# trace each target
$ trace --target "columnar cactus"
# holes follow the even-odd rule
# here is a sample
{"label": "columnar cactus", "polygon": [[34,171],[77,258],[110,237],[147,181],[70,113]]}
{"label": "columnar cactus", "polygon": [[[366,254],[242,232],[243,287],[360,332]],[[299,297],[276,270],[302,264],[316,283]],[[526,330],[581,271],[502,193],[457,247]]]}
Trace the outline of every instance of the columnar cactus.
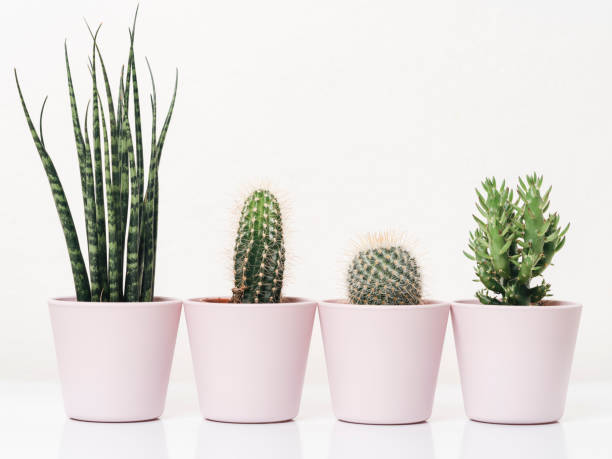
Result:
{"label": "columnar cactus", "polygon": [[242,208],[234,252],[234,279],[235,283],[231,303],[280,303],[285,259],[282,218],[279,202],[272,193],[264,189],[257,189],[248,196]]}
{"label": "columnar cactus", "polygon": [[414,256],[397,240],[386,235],[370,235],[349,264],[347,282],[348,298],[351,304],[376,305],[413,305],[421,303],[422,295],[422,280],[421,269]]}
{"label": "columnar cactus", "polygon": [[559,226],[559,217],[557,213],[546,215],[549,205],[550,187],[542,196],[541,191],[543,177],[538,177],[535,173],[523,180],[519,177],[518,198],[514,202],[512,192],[503,181],[498,189],[494,178],[486,179],[482,184],[486,197],[477,190],[478,199],[477,208],[483,219],[473,216],[479,227],[470,236],[469,247],[472,253],[464,252],[467,257],[476,262],[476,275],[485,288],[475,294],[482,304],[530,305],[540,303],[543,298],[550,295],[550,285],[542,279],[540,283],[532,286],[532,279],[539,277],[550,264],[555,253],[563,247],[569,224],[563,229]]}

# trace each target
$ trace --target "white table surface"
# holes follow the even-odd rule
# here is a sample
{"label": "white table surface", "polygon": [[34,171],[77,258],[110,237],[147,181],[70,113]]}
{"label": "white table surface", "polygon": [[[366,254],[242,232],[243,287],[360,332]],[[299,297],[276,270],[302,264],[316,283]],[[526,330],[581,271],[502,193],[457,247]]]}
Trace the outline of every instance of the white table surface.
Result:
{"label": "white table surface", "polygon": [[300,415],[293,422],[258,425],[238,425],[205,421],[199,415],[194,384],[171,382],[165,414],[159,421],[125,424],[101,424],[68,420],[63,413],[60,389],[57,383],[0,382],[0,458],[121,459],[261,459],[417,458],[422,459],[583,459],[612,458],[612,384],[572,384],[565,416],[560,423],[537,426],[499,426],[468,421],[463,414],[460,387],[451,385],[439,385],[432,417],[428,423],[404,426],[368,426],[339,422],[332,415],[327,387],[305,387]]}

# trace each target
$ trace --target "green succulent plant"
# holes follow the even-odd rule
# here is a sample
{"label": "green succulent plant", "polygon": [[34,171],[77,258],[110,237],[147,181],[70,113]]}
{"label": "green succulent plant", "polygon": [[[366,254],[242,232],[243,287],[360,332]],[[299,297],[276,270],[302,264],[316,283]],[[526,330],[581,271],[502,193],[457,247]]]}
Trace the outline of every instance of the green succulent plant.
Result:
{"label": "green succulent plant", "polygon": [[285,253],[281,209],[277,199],[270,191],[263,189],[257,189],[250,194],[245,201],[241,212],[234,251],[234,285],[231,303],[281,303],[281,298],[285,260]]}
{"label": "green succulent plant", "polygon": [[[61,182],[43,139],[42,122],[45,103],[42,104],[38,132],[32,121],[15,71],[16,84],[27,123],[47,176],[66,240],[78,301],[104,301],[133,302],[153,300],[156,262],[156,245],[158,229],[159,165],[175,102],[178,79],[177,71],[172,99],[161,132],[157,133],[157,102],[153,75],[147,61],[152,84],[151,106],[152,110],[151,145],[148,176],[145,181],[144,150],[138,84],[134,51],[136,15],[133,26],[129,31],[130,45],[127,65],[122,69],[117,99],[113,100],[112,92],[107,72],[97,41],[99,29],[91,33],[93,44],[89,67],[93,88],[92,100],[87,104],[83,125],[80,120],[70,68],[67,45],[64,46],[69,95],[85,213],[89,274],[81,250],[71,211]],[[98,87],[98,70],[102,71],[104,90]],[[130,97],[133,102],[133,125],[130,119]],[[91,106],[91,132],[88,122]],[[106,113],[104,108],[103,93],[106,97]]]}
{"label": "green succulent plant", "polygon": [[387,234],[373,234],[367,236],[348,266],[347,283],[348,298],[351,304],[374,305],[413,305],[420,304],[422,300],[422,278],[421,269],[414,255],[404,247],[400,240]]}
{"label": "green succulent plant", "polygon": [[505,181],[498,187],[494,178],[486,179],[482,184],[484,194],[477,190],[478,201],[476,205],[481,217],[474,215],[478,228],[470,234],[469,246],[471,253],[464,252],[469,259],[476,262],[475,272],[484,289],[477,292],[476,296],[482,304],[497,305],[526,305],[539,304],[545,296],[550,296],[550,285],[542,279],[540,283],[533,285],[532,279],[542,276],[543,271],[551,264],[553,256],[564,246],[569,225],[562,229],[559,224],[559,217],[557,213],[547,214],[549,208],[551,187],[542,195],[541,190],[543,179],[534,173],[523,179],[519,178],[518,197],[514,200],[512,191],[506,186]]}

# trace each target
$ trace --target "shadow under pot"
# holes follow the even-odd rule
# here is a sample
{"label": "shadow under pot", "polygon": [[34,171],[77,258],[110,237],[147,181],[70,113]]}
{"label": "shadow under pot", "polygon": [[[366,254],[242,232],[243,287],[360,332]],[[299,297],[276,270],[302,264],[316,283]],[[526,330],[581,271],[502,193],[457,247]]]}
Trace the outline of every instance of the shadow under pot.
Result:
{"label": "shadow under pot", "polygon": [[287,421],[298,415],[314,317],[317,303],[298,298],[285,298],[282,303],[268,304],[233,304],[222,298],[203,298],[184,301],[185,311],[201,413],[204,418],[217,421],[241,423],[261,423]]}
{"label": "shadow under pot", "polygon": [[160,417],[164,409],[167,390],[181,310],[181,300],[166,298],[157,298],[152,302],[125,303],[103,302],[80,302],[72,298],[57,298],[48,300],[65,409],[67,416],[77,420],[104,422],[127,422],[151,420]]}
{"label": "shadow under pot", "polygon": [[369,424],[410,424],[427,420],[431,415],[442,349],[447,323],[450,304],[426,299],[423,305],[384,306],[347,304],[342,300],[332,300],[319,303],[319,313],[333,407],[336,418],[345,421]]}
{"label": "shadow under pot", "polygon": [[466,414],[471,419],[484,422],[507,424],[538,424],[558,421],[563,416],[570,373],[582,306],[576,303],[557,301],[546,301],[540,306],[521,306],[483,305],[475,300],[465,300],[452,303],[452,320]]}

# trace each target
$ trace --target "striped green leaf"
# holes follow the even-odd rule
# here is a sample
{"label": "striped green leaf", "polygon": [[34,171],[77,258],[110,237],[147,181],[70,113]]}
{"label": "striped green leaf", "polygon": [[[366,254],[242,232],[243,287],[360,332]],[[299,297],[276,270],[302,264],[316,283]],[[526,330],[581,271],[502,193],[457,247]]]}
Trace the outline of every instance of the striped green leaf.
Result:
{"label": "striped green leaf", "polygon": [[100,300],[108,300],[109,296],[109,291],[106,234],[106,222],[103,178],[102,163],[101,140],[100,116],[96,72],[96,50],[97,36],[100,28],[99,26],[94,35],[93,42],[92,73],[91,71],[93,94],[92,98],[93,138],[93,146],[95,170],[94,172],[95,188],[96,222],[97,244],[97,266],[100,278]]}
{"label": "striped green leaf", "polygon": [[103,104],[100,99],[100,111],[104,144],[104,155],[107,205],[108,219],[108,235],[109,233],[108,244],[109,254],[108,261],[109,283],[109,301],[117,302],[121,301],[122,291],[121,279],[118,264],[119,254],[116,236],[116,215],[114,201],[114,192],[112,180],[110,153],[110,142]]}
{"label": "striped green leaf", "polygon": [[[94,32],[87,24],[92,40],[92,56],[88,64],[92,81],[91,119],[88,102],[82,126],[79,117],[66,43],[64,49],[70,102],[81,184],[89,260],[89,276],[63,188],[44,144],[42,121],[46,98],[41,109],[38,133],[32,123],[15,74],[19,94],[29,128],[48,178],[67,242],[78,300],[86,301],[153,301],[154,294],[159,193],[159,164],[176,98],[178,75],[176,79],[171,103],[159,136],[157,132],[157,105],[155,84],[150,66],[147,60],[152,85],[151,106],[152,110],[151,147],[148,175],[145,188],[145,170],[140,99],[134,51],[134,43],[138,7],[130,30],[130,45],[127,64],[121,70],[118,96],[115,104],[108,75],[98,42],[99,26]],[[103,94],[97,80],[99,64],[102,71],[104,86]],[[133,98],[133,129],[130,116],[130,98]]]}
{"label": "striped green leaf", "polygon": [[[45,148],[42,138],[37,133],[33,124],[22,93],[16,70],[15,73],[15,78],[20,100],[27,122],[28,126],[41,160],[51,188],[52,194],[62,227],[67,246],[75,286],[76,296],[78,301],[91,301],[91,294],[88,276],[81,250],[72,215],[66,197],[64,190],[54,165]],[[44,107],[44,103],[41,110],[40,123],[42,125],[42,118]],[[42,137],[42,129],[40,132]]]}
{"label": "striped green leaf", "polygon": [[84,157],[86,178],[85,178],[87,197],[85,211],[87,236],[88,242],[88,249],[90,268],[90,276],[93,301],[102,301],[102,288],[98,247],[97,219],[96,214],[95,187],[91,148],[88,130],[88,121],[89,109],[91,101],[88,101],[85,112],[83,130],[85,153]]}

